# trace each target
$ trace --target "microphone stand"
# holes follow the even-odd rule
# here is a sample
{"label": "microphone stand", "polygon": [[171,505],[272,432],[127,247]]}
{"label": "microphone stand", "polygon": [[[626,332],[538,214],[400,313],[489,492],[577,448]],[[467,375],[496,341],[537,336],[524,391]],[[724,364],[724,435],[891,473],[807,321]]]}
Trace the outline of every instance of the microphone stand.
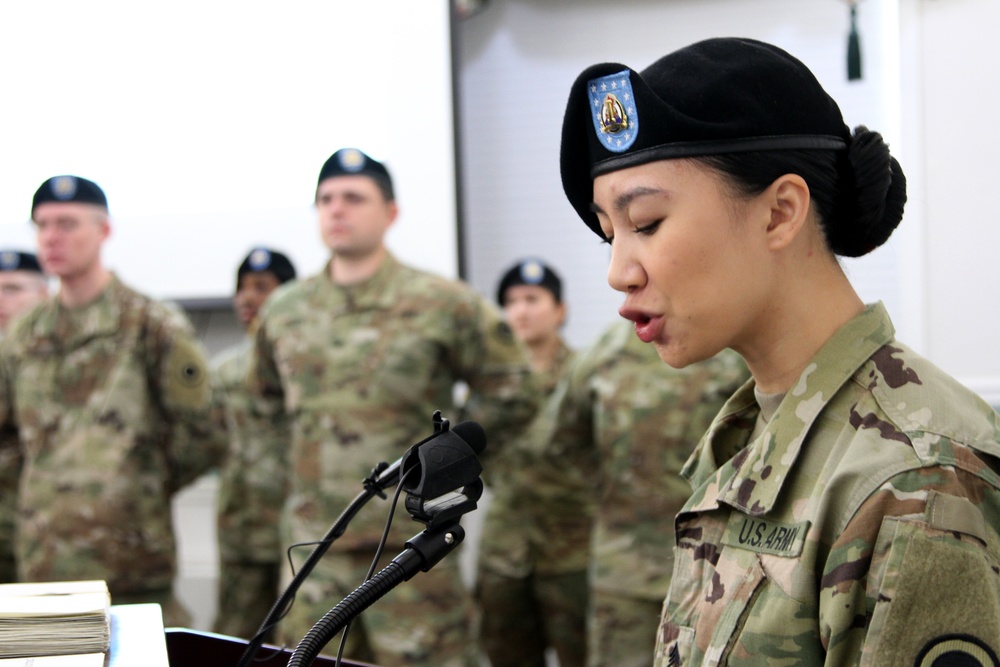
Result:
{"label": "microphone stand", "polygon": [[[255,635],[249,642],[236,667],[248,667],[263,643],[266,632],[279,621],[286,612],[299,588],[328,550],[331,544],[345,532],[349,523],[362,508],[375,496],[386,498],[384,491],[386,487],[396,484],[399,478],[399,468],[392,469],[389,464],[382,462],[373,470],[371,475],[363,481],[364,490],[356,496],[336,520],[326,534],[315,546],[301,567],[295,574],[292,580],[271,608]],[[431,436],[411,447],[407,453],[415,450],[449,428],[449,421],[441,418],[441,411],[435,411],[433,416],[434,432]]]}
{"label": "microphone stand", "polygon": [[460,437],[449,439],[446,434],[420,448],[411,449],[401,460],[401,467],[420,476],[417,484],[408,484],[403,480],[403,488],[408,494],[405,505],[412,518],[426,525],[425,529],[405,544],[406,549],[377,574],[365,582],[321,618],[300,641],[288,663],[288,667],[309,667],[322,649],[346,624],[401,583],[410,579],[419,571],[428,571],[464,540],[465,532],[459,523],[461,516],[475,509],[483,491],[482,468],[475,450]]}
{"label": "microphone stand", "polygon": [[398,555],[383,569],[356,589],[322,617],[299,642],[288,663],[288,667],[309,667],[329,641],[349,622],[401,583],[410,579],[420,571],[428,571],[464,540],[465,532],[458,522],[458,518],[450,522],[426,529],[406,542],[406,549]]}

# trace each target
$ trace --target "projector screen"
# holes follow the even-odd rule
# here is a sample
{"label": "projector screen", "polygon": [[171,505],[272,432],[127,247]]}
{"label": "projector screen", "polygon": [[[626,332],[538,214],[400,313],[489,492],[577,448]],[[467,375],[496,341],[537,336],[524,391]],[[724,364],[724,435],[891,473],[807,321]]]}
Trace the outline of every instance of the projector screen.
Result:
{"label": "projector screen", "polygon": [[5,121],[0,127],[0,246],[34,250],[35,236],[29,220],[32,194],[48,176],[73,173],[94,180],[107,192],[113,233],[104,250],[104,263],[129,284],[156,297],[183,300],[218,299],[232,295],[237,265],[254,245],[266,245],[289,254],[302,276],[321,270],[329,254],[320,239],[312,203],[320,166],[335,149],[353,145],[386,164],[393,176],[401,215],[387,237],[390,248],[400,259],[450,277],[458,273],[450,14],[448,0],[306,0],[281,4],[228,0],[139,3],[120,0],[61,1],[41,3],[6,3],[0,13],[0,77]]}

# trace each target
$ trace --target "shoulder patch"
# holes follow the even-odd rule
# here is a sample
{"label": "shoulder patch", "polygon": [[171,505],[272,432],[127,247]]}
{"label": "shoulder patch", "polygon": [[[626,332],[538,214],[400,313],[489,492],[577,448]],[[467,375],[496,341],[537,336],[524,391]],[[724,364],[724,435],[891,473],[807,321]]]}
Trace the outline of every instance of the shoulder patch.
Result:
{"label": "shoulder patch", "polygon": [[979,639],[973,636],[952,634],[938,637],[927,643],[915,660],[914,667],[1000,667],[1000,662],[992,649]]}
{"label": "shoulder patch", "polygon": [[192,342],[183,337],[177,337],[172,342],[164,363],[164,379],[165,385],[162,389],[169,404],[191,407],[204,407],[209,397],[205,360],[198,347]]}
{"label": "shoulder patch", "polygon": [[506,343],[514,343],[514,338],[513,333],[506,321],[501,321],[497,323],[496,330],[497,338]]}

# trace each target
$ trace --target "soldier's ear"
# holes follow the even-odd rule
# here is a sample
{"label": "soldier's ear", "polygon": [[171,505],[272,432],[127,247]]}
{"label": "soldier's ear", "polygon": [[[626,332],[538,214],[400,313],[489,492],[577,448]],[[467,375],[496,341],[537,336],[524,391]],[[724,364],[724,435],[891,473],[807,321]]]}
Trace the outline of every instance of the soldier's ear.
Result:
{"label": "soldier's ear", "polygon": [[797,174],[785,174],[774,181],[761,196],[769,207],[770,214],[766,231],[768,248],[774,251],[786,249],[798,235],[809,218],[810,210],[810,195],[808,186],[802,177]]}

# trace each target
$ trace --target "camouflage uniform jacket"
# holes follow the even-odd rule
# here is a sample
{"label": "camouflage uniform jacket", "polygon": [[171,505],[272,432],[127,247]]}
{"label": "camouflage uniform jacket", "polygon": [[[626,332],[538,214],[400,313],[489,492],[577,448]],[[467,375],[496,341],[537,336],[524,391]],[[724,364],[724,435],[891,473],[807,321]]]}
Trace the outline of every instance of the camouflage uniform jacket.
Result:
{"label": "camouflage uniform jacket", "polygon": [[729,351],[683,369],[673,369],[660,359],[654,347],[639,340],[631,323],[623,319],[610,326],[586,351],[582,351],[544,414],[549,427],[538,442],[550,441],[548,448],[564,485],[571,478],[582,493],[574,504],[570,495],[563,510],[550,509],[550,516],[586,515],[586,506],[594,505],[591,563],[591,586],[614,594],[662,601],[668,589],[672,564],[673,533],[663,517],[673,517],[690,494],[690,486],[678,473],[728,397],[749,377],[749,372],[738,354]]}
{"label": "camouflage uniform jacket", "polygon": [[[482,424],[488,435],[487,455],[518,434],[538,408],[525,350],[514,338],[497,309],[466,285],[410,268],[389,256],[371,279],[345,287],[333,283],[326,272],[279,288],[269,298],[261,314],[249,377],[256,421],[251,431],[276,461],[284,457],[291,472],[282,533],[286,543],[318,540],[362,489],[362,482],[379,462],[392,463],[409,447],[432,433],[432,414],[437,409],[454,423],[461,421],[452,397],[456,382],[465,381],[471,391],[466,416]],[[347,531],[332,548],[345,550],[373,549],[384,529],[386,504],[373,502],[354,518]],[[423,528],[399,511],[388,543],[394,548]]]}
{"label": "camouflage uniform jacket", "polygon": [[683,471],[696,490],[675,521],[677,540],[674,575],[657,639],[655,665],[930,665],[943,655],[959,664],[995,665],[1000,647],[1000,448],[1000,417],[981,399],[894,339],[894,328],[880,303],[840,328],[815,356],[759,434],[750,442],[758,412],[751,381],[729,400]]}
{"label": "camouflage uniform jacket", "polygon": [[208,380],[205,360],[188,321],[180,312],[137,293],[112,277],[111,283],[93,303],[68,311],[53,298],[20,320],[4,343],[0,364],[0,424],[17,427],[24,457],[24,470],[21,478],[17,551],[20,579],[32,581],[90,579],[106,579],[112,594],[170,589],[175,570],[175,544],[171,513],[171,495],[221,460],[225,446],[224,432]]}
{"label": "camouflage uniform jacket", "polygon": [[[489,570],[508,577],[525,578],[539,567],[544,570],[549,566],[568,566],[560,561],[538,562],[535,545],[551,539],[572,540],[574,545],[573,552],[586,551],[588,541],[589,527],[584,530],[582,544],[564,532],[557,536],[542,534],[532,515],[536,512],[545,512],[545,507],[533,502],[529,490],[533,483],[532,472],[524,466],[531,465],[521,455],[520,440],[517,445],[506,448],[500,456],[495,457],[487,471],[493,496],[488,508],[479,548],[479,564]],[[574,357],[574,352],[561,340],[560,345],[552,364],[544,373],[535,373],[536,385],[543,397],[550,396]],[[586,560],[570,566],[574,571],[586,570]]]}
{"label": "camouflage uniform jacket", "polygon": [[218,503],[218,535],[220,554],[222,561],[268,563],[279,562],[281,553],[278,524],[282,504],[286,494],[286,469],[281,465],[276,465],[267,452],[252,451],[249,447],[259,441],[247,435],[252,402],[247,384],[247,375],[251,356],[253,339],[248,335],[243,341],[223,351],[212,360],[212,373],[217,385],[224,394],[230,445],[226,460],[221,469]]}

